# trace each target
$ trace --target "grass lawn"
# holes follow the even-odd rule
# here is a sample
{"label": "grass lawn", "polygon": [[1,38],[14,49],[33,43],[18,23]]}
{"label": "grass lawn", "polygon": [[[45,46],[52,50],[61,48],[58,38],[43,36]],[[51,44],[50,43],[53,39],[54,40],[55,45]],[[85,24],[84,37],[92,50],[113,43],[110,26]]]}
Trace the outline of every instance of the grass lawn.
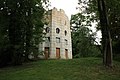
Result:
{"label": "grass lawn", "polygon": [[3,68],[0,69],[0,80],[120,80],[120,62],[114,62],[115,66],[112,69],[106,68],[103,66],[102,65],[102,59],[96,58],[82,58],[80,59],[64,60],[41,60],[36,62],[32,62],[21,65],[23,66],[18,66]]}

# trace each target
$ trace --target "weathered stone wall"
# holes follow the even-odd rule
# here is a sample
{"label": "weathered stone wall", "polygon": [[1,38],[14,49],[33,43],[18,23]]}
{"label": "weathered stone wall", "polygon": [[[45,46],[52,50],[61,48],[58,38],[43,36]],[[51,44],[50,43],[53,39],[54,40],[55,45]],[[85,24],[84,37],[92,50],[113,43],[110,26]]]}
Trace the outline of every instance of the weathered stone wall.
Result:
{"label": "weathered stone wall", "polygon": [[[47,34],[46,32],[46,37],[50,37],[50,41],[46,41],[39,45],[39,47],[40,45],[39,50],[43,50],[44,52],[45,47],[49,47],[50,51],[49,49],[49,58],[56,58],[56,48],[60,48],[60,58],[63,59],[67,59],[65,58],[72,59],[72,50],[71,37],[70,24],[69,20],[64,11],[65,10],[60,9],[59,11],[55,8],[53,8],[53,9],[49,11],[49,15],[47,17],[49,18],[47,18],[48,20],[47,21],[49,22],[47,26],[45,26],[45,30],[48,26],[50,30]],[[68,57],[65,56],[65,49],[67,49],[68,53]],[[56,42],[56,37],[59,38],[60,38],[60,42]],[[56,30],[57,28],[61,31],[58,33],[56,33]],[[66,34],[65,36],[65,32],[66,30]]]}

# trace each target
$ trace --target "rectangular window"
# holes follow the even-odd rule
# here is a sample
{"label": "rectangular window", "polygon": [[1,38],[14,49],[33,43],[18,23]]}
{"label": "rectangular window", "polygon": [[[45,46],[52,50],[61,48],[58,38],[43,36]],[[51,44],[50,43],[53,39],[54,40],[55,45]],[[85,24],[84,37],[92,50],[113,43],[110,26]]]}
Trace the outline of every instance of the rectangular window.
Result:
{"label": "rectangular window", "polygon": [[60,38],[58,37],[56,37],[56,43],[60,43]]}
{"label": "rectangular window", "polygon": [[50,37],[46,37],[45,40],[46,42],[50,42]]}
{"label": "rectangular window", "polygon": [[65,44],[68,45],[68,42],[65,38]]}
{"label": "rectangular window", "polygon": [[48,41],[50,42],[50,37],[48,37]]}

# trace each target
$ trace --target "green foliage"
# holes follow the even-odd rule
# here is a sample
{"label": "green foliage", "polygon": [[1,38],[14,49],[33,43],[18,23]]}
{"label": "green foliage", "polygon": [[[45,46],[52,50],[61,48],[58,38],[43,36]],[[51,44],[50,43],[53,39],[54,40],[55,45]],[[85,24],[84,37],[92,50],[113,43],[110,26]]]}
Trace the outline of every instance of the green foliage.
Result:
{"label": "green foliage", "polygon": [[119,49],[120,51],[120,46],[119,48],[120,42],[120,13],[119,15],[120,7],[120,1],[118,0],[111,0],[113,1],[107,0],[107,3],[106,1],[107,4],[106,3],[108,13],[109,16],[108,17],[110,23],[111,35],[112,39],[113,49],[114,58],[119,56],[116,55],[119,54],[120,54]]}
{"label": "green foliage", "polygon": [[[0,7],[0,41],[0,57],[4,57],[4,55],[12,55],[10,56],[9,56],[11,60],[11,63],[15,65],[20,64],[21,64],[23,59],[23,55],[25,56],[25,60],[29,59],[28,58],[28,56],[32,51],[33,45],[35,48],[38,44],[38,43],[42,41],[43,31],[43,18],[45,11],[44,7],[46,3],[47,5],[48,1],[48,0],[14,0],[1,0]],[[8,57],[4,59],[5,60],[7,60]],[[0,60],[2,63],[3,61],[4,60]],[[8,63],[10,62],[7,62],[4,64]],[[4,53],[7,52],[9,53]],[[44,6],[43,5],[44,4]]]}
{"label": "green foliage", "polygon": [[[112,56],[116,59],[115,57],[118,57],[117,54],[120,54],[119,50],[120,50],[119,46],[117,45],[120,45],[119,43],[120,41],[120,33],[119,35],[120,31],[120,25],[119,27],[120,23],[120,13],[119,15],[120,7],[120,1],[118,0],[111,0],[113,1],[109,0],[105,0],[107,12],[108,16],[107,14],[108,17],[110,29],[113,47],[113,55],[115,56]],[[79,0],[79,4],[81,5],[82,4],[87,4],[83,6],[84,8],[84,13],[85,11],[87,15],[88,14],[94,13],[93,17],[92,15],[93,19],[94,21],[95,19],[97,23],[98,21],[98,25],[95,27],[99,30],[101,30],[99,20],[99,19],[98,15],[99,17],[98,10],[97,0]]]}
{"label": "green foliage", "polygon": [[115,67],[112,69],[108,69],[101,65],[102,61],[102,59],[96,58],[79,58],[81,59],[64,60],[45,60],[34,62],[24,64],[21,66],[17,66],[5,68],[0,69],[0,80],[119,80],[120,78],[120,64],[119,62],[115,62]]}
{"label": "green foliage", "polygon": [[72,43],[73,55],[75,57],[84,57],[93,56],[97,56],[101,53],[100,52],[94,43],[95,43],[95,33],[91,32],[93,31],[88,28],[90,26],[91,22],[90,22],[88,17],[90,16],[85,16],[85,15],[81,13],[77,13],[79,14],[73,15],[71,17],[71,22],[72,36],[72,41],[73,45]]}

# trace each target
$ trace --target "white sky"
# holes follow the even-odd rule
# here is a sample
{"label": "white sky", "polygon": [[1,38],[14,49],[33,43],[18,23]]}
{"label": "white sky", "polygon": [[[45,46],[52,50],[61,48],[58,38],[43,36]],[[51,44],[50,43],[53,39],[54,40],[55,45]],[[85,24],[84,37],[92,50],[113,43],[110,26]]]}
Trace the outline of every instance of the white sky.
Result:
{"label": "white sky", "polygon": [[[77,8],[76,7],[78,6],[78,0],[50,0],[51,4],[50,10],[51,9],[54,7],[56,7],[58,9],[63,9],[68,17],[69,19],[69,21],[72,14],[75,14],[79,11],[75,9]],[[99,38],[95,40],[98,42],[99,42],[101,37],[101,32],[99,32],[101,31],[97,32],[97,36],[95,36]],[[92,32],[96,31],[94,27],[90,28],[94,31]]]}
{"label": "white sky", "polygon": [[56,7],[58,9],[63,9],[64,10],[66,14],[69,18],[70,20],[71,14],[73,14],[77,13],[76,7],[78,6],[77,2],[78,4],[78,0],[50,0],[51,4],[51,8]]}

